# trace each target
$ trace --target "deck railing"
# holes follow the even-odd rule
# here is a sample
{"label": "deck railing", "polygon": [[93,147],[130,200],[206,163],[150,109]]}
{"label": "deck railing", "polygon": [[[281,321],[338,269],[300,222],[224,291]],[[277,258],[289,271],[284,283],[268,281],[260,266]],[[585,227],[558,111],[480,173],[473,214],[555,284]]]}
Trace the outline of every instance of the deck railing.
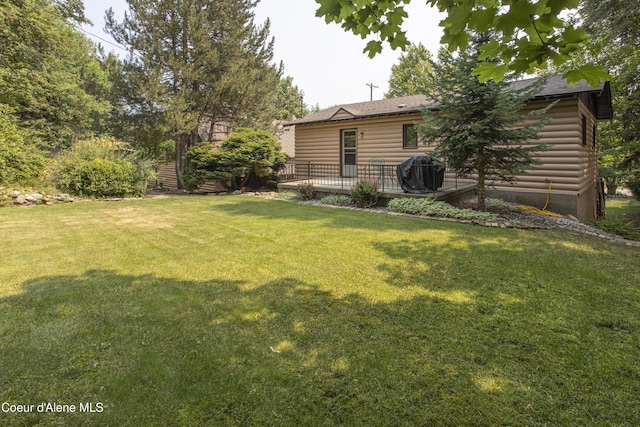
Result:
{"label": "deck railing", "polygon": [[[280,182],[287,182],[306,181],[318,186],[336,187],[342,189],[350,189],[360,180],[377,182],[380,191],[402,191],[402,187],[397,177],[397,164],[363,164],[346,166],[337,164],[330,164],[306,162],[289,162],[280,173]],[[427,192],[435,192],[455,189],[473,184],[473,180],[460,178],[453,172],[445,171],[441,185],[433,185]],[[433,175],[431,182],[440,183]],[[435,172],[435,168],[428,168],[425,172],[431,171]]]}

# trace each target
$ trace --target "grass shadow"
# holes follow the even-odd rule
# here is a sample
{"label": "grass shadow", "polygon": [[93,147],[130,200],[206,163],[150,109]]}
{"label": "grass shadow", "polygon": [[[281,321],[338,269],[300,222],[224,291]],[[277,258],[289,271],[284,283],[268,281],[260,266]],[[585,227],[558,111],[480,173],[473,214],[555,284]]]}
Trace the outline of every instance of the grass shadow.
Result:
{"label": "grass shadow", "polygon": [[[283,220],[299,222],[316,222],[325,226],[337,228],[375,230],[379,231],[392,229],[394,224],[387,221],[392,217],[374,211],[368,212],[364,211],[360,212],[361,216],[355,217],[350,209],[326,205],[311,205],[279,200],[271,200],[243,197],[241,198],[231,198],[215,205],[214,209],[222,211],[235,216],[252,216],[272,220]],[[416,221],[411,225],[406,226],[417,229],[425,229],[425,221]],[[435,221],[428,223],[436,228],[447,227]],[[453,226],[450,222],[447,226]]]}
{"label": "grass shadow", "polygon": [[[553,316],[525,318],[525,314],[511,308],[515,301],[488,311],[479,310],[480,291],[470,301],[452,301],[428,294],[392,303],[373,302],[356,294],[339,295],[302,280],[284,277],[257,287],[230,280],[182,281],[150,275],[125,275],[99,270],[76,276],[50,276],[24,282],[20,293],[0,300],[2,376],[0,380],[1,400],[16,403],[57,402],[63,404],[102,402],[103,413],[60,413],[2,414],[2,422],[11,425],[55,424],[78,425],[474,425],[535,424],[634,424],[640,421],[637,322],[631,318],[623,326],[603,320],[597,325],[558,321],[559,308],[549,312]],[[420,247],[408,256],[418,257]],[[526,299],[517,305],[531,304]]]}

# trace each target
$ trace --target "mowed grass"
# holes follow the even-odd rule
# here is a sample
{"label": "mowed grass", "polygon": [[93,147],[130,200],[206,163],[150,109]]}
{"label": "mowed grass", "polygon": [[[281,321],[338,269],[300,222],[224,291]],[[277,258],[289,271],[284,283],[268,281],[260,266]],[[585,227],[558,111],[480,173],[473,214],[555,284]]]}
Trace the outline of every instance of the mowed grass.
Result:
{"label": "mowed grass", "polygon": [[613,198],[606,201],[606,217],[594,220],[592,224],[601,229],[618,235],[627,239],[640,241],[640,201],[630,198]]}
{"label": "mowed grass", "polygon": [[636,228],[640,231],[640,202],[634,198],[614,199],[616,198],[606,200],[606,209],[607,217],[626,220],[634,224]]}
{"label": "mowed grass", "polygon": [[[1,425],[115,425],[119,426],[282,425],[629,425],[640,425],[640,250],[587,236],[556,231],[504,230],[238,196],[230,197],[187,197],[112,203],[102,202],[0,210],[0,404],[21,405],[52,403],[76,406],[76,412],[0,413]],[[79,404],[91,403],[103,412],[80,412]]]}

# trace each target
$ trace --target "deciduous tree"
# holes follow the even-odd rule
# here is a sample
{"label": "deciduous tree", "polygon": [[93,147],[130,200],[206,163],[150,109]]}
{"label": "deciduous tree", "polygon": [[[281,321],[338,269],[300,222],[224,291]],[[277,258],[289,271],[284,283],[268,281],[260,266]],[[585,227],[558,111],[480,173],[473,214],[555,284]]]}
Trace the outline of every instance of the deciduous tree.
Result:
{"label": "deciduous tree", "polygon": [[411,44],[408,48],[406,53],[402,54],[397,64],[392,66],[389,82],[389,92],[385,94],[385,98],[390,98],[409,95],[415,95],[424,93],[428,90],[426,86],[428,79],[428,75],[432,72],[431,59],[431,55],[424,45],[420,44],[416,45]]}
{"label": "deciduous tree", "polygon": [[[474,33],[492,30],[497,36],[480,46],[480,55],[484,58],[498,58],[500,62],[480,62],[472,72],[483,82],[493,79],[500,80],[510,71],[519,72],[530,72],[546,67],[549,60],[558,65],[568,60],[570,53],[579,49],[586,36],[586,32],[561,18],[563,13],[577,7],[580,0],[425,0],[426,4],[448,15],[439,25],[445,30],[440,43],[447,45],[450,51],[465,50]],[[344,29],[364,38],[372,36],[364,50],[372,57],[381,51],[385,42],[393,48],[406,48],[410,43],[402,26],[408,15],[405,7],[411,0],[315,0],[320,5],[315,15],[324,17],[327,23],[333,22],[341,24]],[[593,86],[597,86],[607,75],[602,67],[583,65],[564,74],[571,84],[585,78]]]}
{"label": "deciduous tree", "polygon": [[104,72],[96,58],[94,45],[83,35],[74,29],[73,22],[83,19],[82,4],[74,0],[53,3],[49,0],[7,0],[0,3],[0,93],[0,102],[11,107],[17,119],[17,125],[28,130],[31,137],[39,139],[41,144],[51,148],[62,148],[70,146],[74,140],[90,135],[95,131],[96,124],[109,113],[109,103],[99,93],[101,85],[106,82]]}
{"label": "deciduous tree", "polygon": [[279,83],[275,102],[277,113],[276,118],[280,120],[291,120],[294,116],[299,117],[306,115],[309,111],[308,107],[304,104],[304,92],[297,87],[299,86],[293,84],[293,79],[290,75],[281,79]]}

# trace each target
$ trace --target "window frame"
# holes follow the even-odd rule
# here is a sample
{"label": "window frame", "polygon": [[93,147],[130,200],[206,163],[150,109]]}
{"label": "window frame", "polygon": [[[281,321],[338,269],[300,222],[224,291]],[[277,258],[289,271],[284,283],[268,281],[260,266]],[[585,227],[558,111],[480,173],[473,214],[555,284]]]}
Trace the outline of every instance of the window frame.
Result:
{"label": "window frame", "polygon": [[[403,149],[418,149],[418,135],[416,127],[415,129],[415,124],[403,124]],[[410,137],[409,132],[410,129],[414,131],[413,139],[416,142],[410,141]],[[410,142],[413,142],[413,144],[409,145]]]}

